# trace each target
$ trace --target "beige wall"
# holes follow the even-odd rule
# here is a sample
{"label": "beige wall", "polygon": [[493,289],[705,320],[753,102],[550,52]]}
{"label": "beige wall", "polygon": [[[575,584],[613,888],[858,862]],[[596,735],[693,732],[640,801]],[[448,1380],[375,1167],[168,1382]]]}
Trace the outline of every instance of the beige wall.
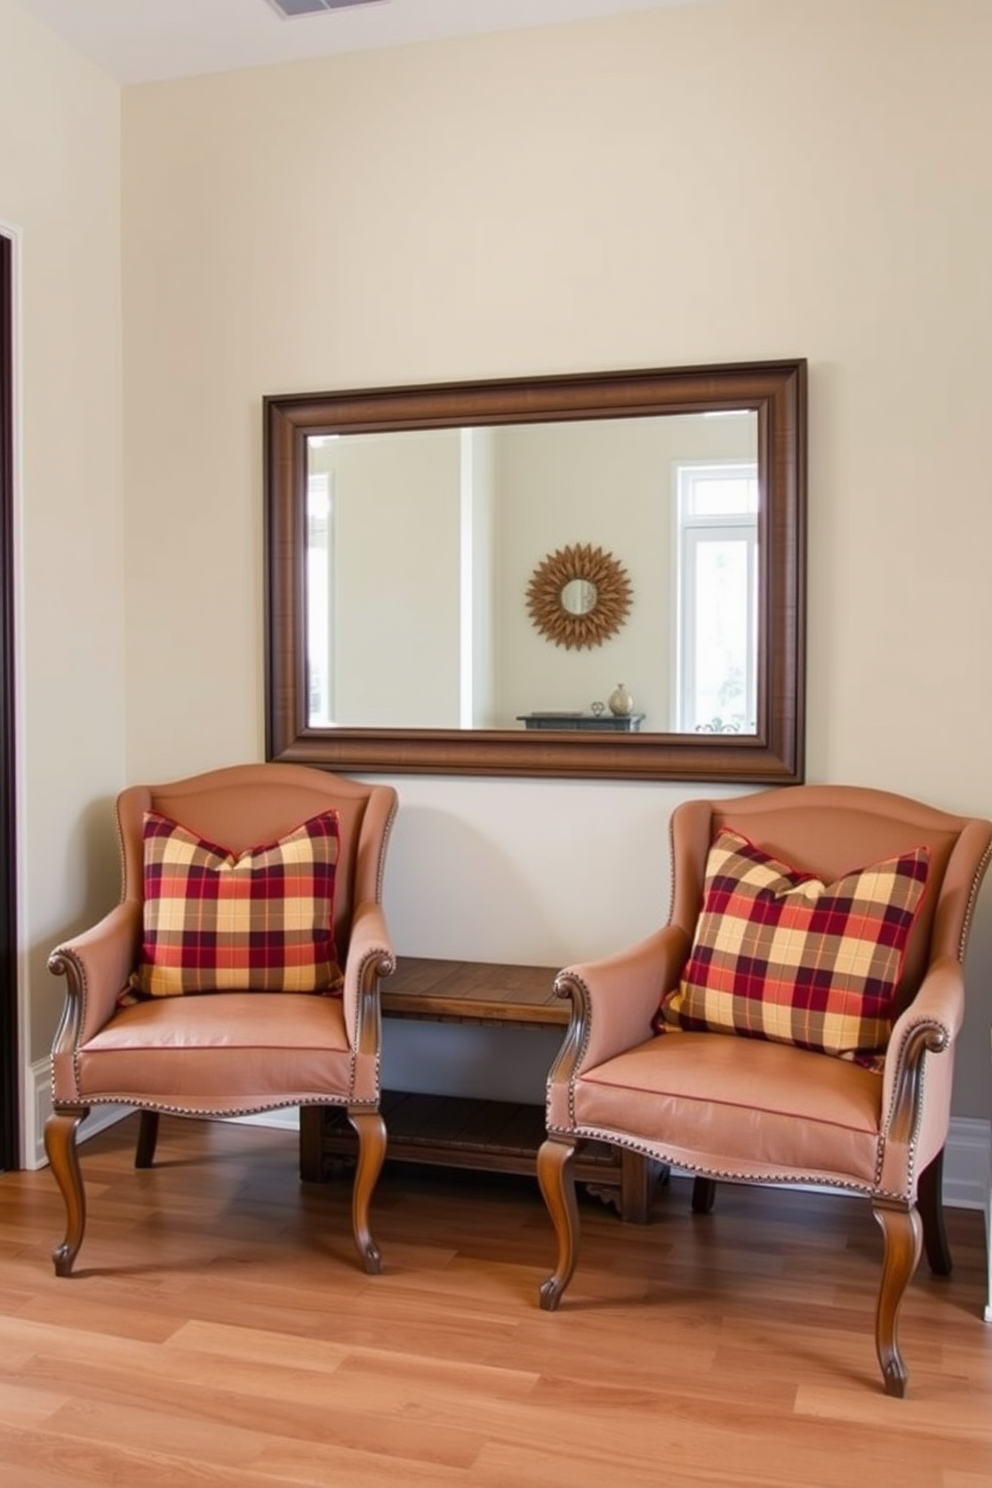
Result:
{"label": "beige wall", "polygon": [[[262,752],[261,397],[267,392],[787,356],[810,359],[809,778],[890,786],[956,809],[992,812],[986,655],[992,620],[992,504],[986,490],[992,240],[992,92],[986,86],[992,15],[984,0],[722,0],[558,28],[465,39],[124,90],[125,475],[128,528],[128,773],[133,777],[183,771]],[[403,802],[386,892],[400,950],[559,961],[603,951],[648,929],[667,911],[667,815],[681,791],[670,786],[400,779]],[[991,904],[984,900],[957,1111],[986,1114]],[[176,575],[198,603],[160,608],[148,595],[175,592]]]}
{"label": "beige wall", "polygon": [[[992,14],[984,0],[720,0],[559,28],[472,38],[123,91],[124,432],[127,779],[162,777],[262,754],[261,396],[268,392],[805,355],[810,363],[809,779],[884,785],[956,810],[992,813],[987,647],[992,630],[992,512],[985,457],[991,378],[992,98],[987,83]],[[667,909],[667,817],[687,789],[668,785],[399,778],[403,801],[387,883],[387,903],[400,951],[559,962],[612,949],[658,922]],[[46,469],[37,500],[65,518],[56,534],[64,575],[37,543],[28,557],[51,651],[69,645],[79,669],[68,696],[96,687],[104,707],[59,733],[57,701],[34,702],[38,777],[100,745],[64,793],[44,850],[63,876],[65,848],[98,841],[90,821],[120,763],[118,672],[88,659],[109,644],[120,590],[79,495],[60,482],[62,463],[34,425],[28,455]],[[59,277],[77,272],[55,225],[39,212],[72,343],[107,375],[87,382],[78,425],[94,453],[84,494],[113,553],[112,487],[91,479],[113,453],[112,423],[100,393],[112,370],[112,285],[76,305]],[[972,946],[969,1021],[959,1060],[956,1114],[987,1117],[992,894],[985,890]],[[85,128],[69,142],[104,278],[114,276],[113,127],[95,142]],[[45,59],[14,80],[28,114],[58,112]],[[106,584],[80,608],[69,588],[70,552],[83,544]],[[46,893],[41,926],[72,920],[83,893],[73,876]],[[33,342],[30,391],[70,378],[45,352],[52,330]],[[67,95],[79,108],[89,87],[111,113],[114,96],[79,66]],[[59,676],[57,654],[40,655],[36,677]],[[15,144],[20,169],[36,171],[28,145]],[[0,216],[27,210],[0,198]],[[45,193],[60,176],[45,162]]]}
{"label": "beige wall", "polygon": [[[404,436],[362,436],[330,441],[320,452],[321,465],[332,477],[330,619],[332,694],[331,716],[338,725],[376,727],[455,727],[459,726],[460,618],[459,608],[460,436],[457,430],[407,432]],[[308,469],[318,468],[312,455]]]}
{"label": "beige wall", "polygon": [[124,774],[123,534],[121,497],[119,124],[120,91],[114,84],[7,0],[0,0],[0,227],[14,237],[19,283],[15,330],[19,354],[17,537],[19,552],[17,600],[19,836],[18,883],[25,1060],[46,1054],[62,999],[62,986],[46,970],[47,955],[59,937],[90,922],[117,894],[116,846],[109,806]]}

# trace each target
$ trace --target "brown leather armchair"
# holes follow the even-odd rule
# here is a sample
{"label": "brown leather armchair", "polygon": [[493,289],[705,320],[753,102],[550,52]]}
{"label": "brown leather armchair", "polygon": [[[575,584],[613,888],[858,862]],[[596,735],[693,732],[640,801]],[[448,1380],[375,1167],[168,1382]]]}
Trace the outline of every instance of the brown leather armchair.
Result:
{"label": "brown leather armchair", "polygon": [[[903,1396],[908,1375],[897,1342],[897,1314],[925,1242],[930,1267],[939,1274],[951,1270],[941,1207],[941,1164],[948,1131],[955,1043],[964,1010],[963,956],[975,899],[989,860],[992,823],[948,814],[891,793],[843,786],[797,786],[732,799],[692,801],[675,809],[671,824],[673,883],[670,922],[659,932],[625,953],[561,971],[555,990],[573,1001],[569,1031],[547,1086],[547,1137],[538,1154],[538,1177],[559,1243],[556,1269],[540,1288],[541,1307],[556,1310],[576,1264],[580,1228],[570,1158],[583,1138],[610,1142],[694,1175],[693,1209],[705,1213],[712,1205],[716,1180],[843,1189],[869,1198],[885,1239],[876,1315],[876,1347],[887,1394]],[[881,1071],[829,1053],[729,1032],[699,1031],[654,1032],[661,995],[680,988],[701,913],[708,849],[723,826],[828,885],[852,870],[927,846],[929,858],[927,885],[909,934],[896,989],[892,1028]]]}
{"label": "brown leather armchair", "polygon": [[[392,787],[363,785],[310,767],[270,763],[232,766],[164,785],[129,787],[116,801],[124,883],[120,902],[99,924],[53,950],[48,968],[67,979],[67,998],[52,1052],[53,1113],[45,1125],[45,1149],[66,1205],[66,1234],[52,1254],[57,1275],[69,1276],[85,1232],[85,1197],[76,1140],[79,1124],[96,1104],[125,1104],[141,1110],[136,1166],[149,1167],[153,1162],[160,1112],[198,1118],[231,1117],[299,1105],[302,1119],[322,1105],[343,1105],[359,1140],[352,1201],[353,1233],[367,1272],[379,1273],[382,1259],[369,1230],[369,1204],[386,1152],[386,1130],[379,1110],[380,978],[394,970],[394,954],[381,903],[385,857],[398,799]],[[131,998],[125,993],[144,947],[144,813],[157,812],[239,857],[258,844],[271,843],[330,809],[337,813],[333,905],[336,964],[344,976],[339,996],[282,990],[240,990]],[[278,964],[268,983],[281,977]]]}

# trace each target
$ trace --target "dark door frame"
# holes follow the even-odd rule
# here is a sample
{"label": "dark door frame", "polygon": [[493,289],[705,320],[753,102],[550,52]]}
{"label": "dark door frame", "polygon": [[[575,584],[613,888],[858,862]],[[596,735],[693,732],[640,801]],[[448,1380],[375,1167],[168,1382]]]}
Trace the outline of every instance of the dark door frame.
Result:
{"label": "dark door frame", "polygon": [[14,247],[12,239],[0,232],[0,1170],[20,1167],[20,1063],[18,1014],[16,768],[15,605],[14,484]]}

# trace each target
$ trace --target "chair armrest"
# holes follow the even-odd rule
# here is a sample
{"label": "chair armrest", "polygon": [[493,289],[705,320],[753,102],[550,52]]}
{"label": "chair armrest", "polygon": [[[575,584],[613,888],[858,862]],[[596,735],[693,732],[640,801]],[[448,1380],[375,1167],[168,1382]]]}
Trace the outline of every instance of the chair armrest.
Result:
{"label": "chair armrest", "polygon": [[66,1001],[53,1052],[70,1052],[81,1043],[92,1037],[106,1024],[116,1011],[118,994],[125,988],[139,957],[143,907],[138,900],[128,900],[119,904],[94,926],[60,945],[49,955],[48,968],[53,974],[67,977]]}
{"label": "chair armrest", "polygon": [[395,953],[382,906],[374,901],[364,901],[355,907],[345,969],[343,1004],[346,1025],[352,1049],[364,1054],[377,1054],[381,1035],[378,990],[379,979],[392,973],[396,965]]}
{"label": "chair armrest", "polygon": [[[950,1050],[960,1030],[964,1013],[964,985],[961,965],[955,957],[945,956],[932,964],[915,997],[897,1019],[893,1027],[885,1060],[882,1105],[884,1128],[889,1140],[909,1142],[915,1125],[921,1092],[921,1068],[924,1052],[938,1053]],[[945,1098],[949,1108],[950,1090],[950,1064],[948,1060]]]}
{"label": "chair armrest", "polygon": [[692,945],[688,934],[680,927],[670,924],[638,944],[612,956],[592,962],[573,965],[561,970],[554,983],[557,996],[572,998],[572,1013],[568,1034],[550,1077],[552,1082],[566,1080],[651,1037],[653,1019],[663,994],[676,986]]}

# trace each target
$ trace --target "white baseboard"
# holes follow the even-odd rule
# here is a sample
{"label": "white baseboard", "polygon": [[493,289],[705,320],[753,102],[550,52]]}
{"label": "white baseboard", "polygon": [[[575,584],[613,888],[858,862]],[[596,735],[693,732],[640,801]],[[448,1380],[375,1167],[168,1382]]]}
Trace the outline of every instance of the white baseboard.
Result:
{"label": "white baseboard", "polygon": [[992,1183],[992,1123],[977,1119],[952,1117],[948,1142],[945,1151],[943,1179],[943,1196],[945,1204],[951,1207],[987,1210]]}
{"label": "white baseboard", "polygon": [[298,1132],[300,1124],[298,1107],[294,1106],[256,1114],[229,1118],[232,1122]]}
{"label": "white baseboard", "polygon": [[[992,1123],[971,1118],[952,1118],[945,1156],[943,1188],[944,1203],[950,1207],[988,1211],[990,1190],[990,1155],[992,1151]],[[30,1130],[26,1135],[27,1166],[40,1169],[46,1162],[43,1141],[44,1124],[51,1109],[49,1063],[45,1060],[32,1067],[34,1101],[29,1103]],[[130,1108],[122,1106],[96,1106],[80,1128],[79,1139],[85,1141],[129,1114]],[[299,1108],[291,1107],[250,1116],[231,1118],[241,1123],[294,1131],[299,1127]]]}
{"label": "white baseboard", "polygon": [[[32,1087],[25,1114],[25,1129],[22,1142],[25,1166],[32,1169],[38,1169],[47,1163],[43,1138],[45,1122],[52,1109],[50,1073],[50,1062],[46,1059],[31,1066]],[[129,1113],[131,1108],[124,1106],[95,1106],[80,1127],[79,1140],[86,1140],[116,1123]]]}

